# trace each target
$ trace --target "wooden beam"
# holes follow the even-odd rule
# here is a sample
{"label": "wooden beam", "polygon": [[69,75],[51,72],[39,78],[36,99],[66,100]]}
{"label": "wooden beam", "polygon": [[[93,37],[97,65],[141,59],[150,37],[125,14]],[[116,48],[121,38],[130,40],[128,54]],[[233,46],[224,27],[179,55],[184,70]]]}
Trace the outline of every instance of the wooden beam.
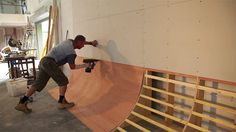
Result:
{"label": "wooden beam", "polygon": [[[185,125],[181,132],[189,132],[187,131],[193,132],[197,131],[210,132],[207,128],[202,127],[203,120],[213,122],[220,126],[224,127],[228,130],[236,131],[236,117],[234,121],[229,121],[222,118],[213,117],[203,112],[203,106],[215,108],[222,111],[227,112],[235,116],[236,110],[234,107],[218,103],[211,102],[204,99],[204,96],[206,92],[211,94],[212,93],[225,96],[232,97],[236,97],[236,92],[228,90],[222,89],[215,89],[211,87],[205,86],[205,80],[200,78],[196,76],[190,79],[196,79],[196,83],[174,80],[177,75],[173,74],[167,75],[167,77],[165,78],[158,75],[151,74],[146,72],[145,78],[154,79],[168,84],[165,90],[158,88],[159,86],[153,86],[147,83],[143,83],[143,88],[148,90],[153,91],[166,95],[166,100],[161,99],[157,99],[156,97],[142,93],[140,95],[139,99],[143,100],[137,102],[135,110],[131,112],[131,116],[135,116],[143,120],[159,127],[167,131],[173,131],[173,128],[169,127],[172,121]],[[143,115],[136,110],[136,108],[142,109],[158,115],[164,117],[165,122],[160,123],[160,121],[155,119],[148,116]],[[186,95],[185,94],[175,93],[175,85],[185,86],[188,88],[195,90],[194,95],[190,94]],[[190,101],[194,104],[191,109],[186,109],[186,107],[182,107],[177,104],[175,104],[174,99],[176,98],[184,99],[186,101]],[[147,102],[149,101],[154,102],[160,104],[167,109],[163,112],[151,106],[147,106],[141,102]],[[188,120],[183,119],[178,117],[173,114],[175,110],[183,112],[189,114]],[[143,127],[145,126],[140,126]]]}
{"label": "wooden beam", "polygon": [[[201,80],[203,81],[197,81],[199,80],[197,77],[196,87],[195,92],[196,90],[195,94],[196,94],[194,99],[203,100],[204,100],[204,92],[205,91],[201,90],[198,89],[199,85],[205,85],[205,81]],[[191,123],[201,127],[202,118],[195,115],[191,113],[189,116],[189,117],[188,121]],[[201,113],[203,112],[203,104],[200,104],[196,102],[194,102],[193,106],[191,111],[195,111]],[[186,125],[183,130],[183,132],[187,132],[189,131],[194,132],[197,130],[190,127],[187,125]]]}
{"label": "wooden beam", "polygon": [[166,91],[155,88],[148,86],[144,85],[143,87],[147,89],[148,89],[158,92],[169,95],[179,98],[194,102],[201,104],[206,105],[210,107],[212,107],[223,110],[224,111],[229,113],[234,114],[236,113],[236,110],[232,108],[226,107],[218,104],[214,104],[206,101],[196,99],[195,101],[195,99],[190,97],[186,97],[186,96],[173,93],[166,92]]}
{"label": "wooden beam", "polygon": [[165,106],[172,107],[174,109],[176,109],[180,111],[182,111],[186,113],[190,113],[191,111],[191,110],[180,107],[176,105],[167,103],[161,100],[156,99],[142,94],[141,93],[140,97],[151,100],[162,105],[167,105]]}
{"label": "wooden beam", "polygon": [[143,127],[132,121],[128,119],[125,119],[125,123],[126,122],[140,130],[144,132],[151,132],[151,131]]}
{"label": "wooden beam", "polygon": [[[175,91],[175,85],[174,83],[170,83],[170,81],[167,85],[166,91],[172,93],[176,92]],[[166,102],[170,104],[174,104],[174,96],[168,95],[167,94],[166,101]],[[165,112],[166,114],[173,115],[174,111],[175,110],[171,107],[167,106]],[[165,121],[166,125],[170,125],[172,122],[172,120],[168,118],[165,118]],[[175,75],[168,74],[168,79],[172,79],[173,80],[175,79]]]}
{"label": "wooden beam", "polygon": [[177,132],[177,131],[164,125],[153,120],[149,118],[147,118],[147,117],[136,112],[132,111],[131,114],[132,114],[150,123],[163,129],[169,132]]}
{"label": "wooden beam", "polygon": [[148,110],[164,117],[169,118],[175,121],[185,125],[187,124],[189,126],[201,131],[207,132],[211,132],[210,131],[206,129],[195,125],[186,121],[181,119],[174,116],[169,115],[163,112],[161,112],[152,108],[151,108],[139,103],[136,104],[136,105],[144,109]]}
{"label": "wooden beam", "polygon": [[[197,103],[196,102],[193,111],[194,109],[194,111],[199,113],[203,113],[203,104]],[[197,94],[196,99],[200,100],[204,100],[204,90],[202,90],[198,89],[197,92]],[[196,125],[201,126],[202,120],[202,118],[200,117],[195,117],[197,116],[193,117],[196,118],[189,121],[192,122]],[[205,84],[205,80],[200,80],[199,84],[200,86],[204,86]]]}
{"label": "wooden beam", "polygon": [[[236,92],[232,91],[230,91],[224,90],[220,88],[216,89],[209,87],[203,86],[199,86],[198,89],[203,90],[209,93],[214,93],[221,94],[225,96],[230,96],[230,97],[234,96],[234,97],[236,96]],[[153,76],[151,75],[145,75],[145,77],[155,79],[161,81],[174,83],[176,84],[185,86],[189,88],[195,88],[196,86],[196,84],[189,83],[185,82],[178,81],[165,78]]]}
{"label": "wooden beam", "polygon": [[127,131],[120,127],[117,127],[117,131],[118,130],[121,132],[127,132]]}
{"label": "wooden beam", "polygon": [[[151,100],[164,105],[168,105],[168,106],[178,110],[182,111],[186,113],[191,113],[196,117],[198,117],[194,119],[198,119],[199,117],[199,120],[195,120],[195,122],[190,122],[190,123],[200,127],[202,127],[195,123],[200,123],[198,122],[202,121],[202,118],[206,119],[225,126],[236,130],[236,126],[231,123],[220,119],[214,118],[204,114],[197,112],[191,112],[191,110],[189,110],[182,108],[178,106],[175,106],[173,105],[160,100],[159,100],[143,95],[140,96]],[[154,112],[160,115],[164,116],[168,118],[170,118],[169,116],[165,115],[164,115],[160,112]],[[142,106],[140,107],[148,109],[146,106],[138,104],[138,106]],[[178,122],[181,122],[176,119],[172,118],[174,120]],[[186,132],[187,132],[191,129],[187,128],[189,129],[186,129]],[[188,126],[190,125],[186,123],[187,126]],[[151,110],[150,109],[148,110],[153,111],[155,110]],[[182,123],[183,124],[186,122],[184,122]],[[196,130],[191,130],[193,131],[197,130],[195,129]],[[202,110],[201,108],[200,110]]]}
{"label": "wooden beam", "polygon": [[49,47],[50,39],[51,35],[50,37],[51,33],[51,26],[52,20],[51,22],[52,14],[52,6],[50,6],[49,9],[49,17],[48,30],[48,34],[46,43],[45,48],[46,46],[45,53],[45,54],[41,56],[43,57],[46,53],[47,55]]}

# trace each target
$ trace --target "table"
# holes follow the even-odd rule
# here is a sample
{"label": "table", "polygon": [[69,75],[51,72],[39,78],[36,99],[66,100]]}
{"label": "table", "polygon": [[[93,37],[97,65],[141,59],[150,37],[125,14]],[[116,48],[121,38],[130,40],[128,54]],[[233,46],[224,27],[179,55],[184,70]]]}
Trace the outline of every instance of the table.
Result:
{"label": "table", "polygon": [[[23,57],[5,57],[5,61],[7,61],[9,70],[9,78],[17,78],[23,76],[23,77],[28,79],[31,80],[35,80],[36,78],[35,60],[36,57],[32,56],[31,56],[27,56]],[[29,71],[30,65],[32,66],[33,74],[30,74]]]}

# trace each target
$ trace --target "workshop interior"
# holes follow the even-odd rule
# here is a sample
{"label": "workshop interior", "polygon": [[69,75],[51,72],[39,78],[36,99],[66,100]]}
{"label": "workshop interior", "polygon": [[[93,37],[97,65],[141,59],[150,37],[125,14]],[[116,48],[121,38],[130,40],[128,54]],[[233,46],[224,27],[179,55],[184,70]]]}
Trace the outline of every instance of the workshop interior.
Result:
{"label": "workshop interior", "polygon": [[[188,132],[231,132],[236,131],[236,63],[235,59],[236,41],[236,0],[100,0],[0,0],[0,107],[0,132],[15,131],[19,132],[36,131],[44,131],[49,132],[58,131],[75,132],[80,131],[111,132],[142,131],[149,132],[153,131]],[[34,108],[30,114],[21,113],[13,109],[19,100],[34,83],[39,72],[39,63],[51,50],[63,41],[73,39],[79,34],[85,36],[87,41],[97,40],[97,46],[86,45],[82,48],[74,50],[77,56],[75,60],[75,64],[89,64],[89,67],[72,70],[68,64],[59,67],[69,80],[66,96],[68,100],[74,101],[74,107],[61,111],[55,108],[58,98],[58,86],[51,77],[43,92],[35,93],[29,100],[29,106]]]}

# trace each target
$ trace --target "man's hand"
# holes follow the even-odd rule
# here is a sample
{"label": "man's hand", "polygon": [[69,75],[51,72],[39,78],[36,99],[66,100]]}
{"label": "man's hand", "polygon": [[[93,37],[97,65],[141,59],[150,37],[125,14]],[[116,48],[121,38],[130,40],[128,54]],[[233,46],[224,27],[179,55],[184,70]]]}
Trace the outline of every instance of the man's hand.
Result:
{"label": "man's hand", "polygon": [[98,43],[97,40],[95,40],[91,42],[92,44],[91,45],[95,47],[99,44]]}
{"label": "man's hand", "polygon": [[95,47],[99,44],[98,43],[97,40],[93,40],[95,41],[86,41],[85,44],[87,45],[91,45]]}

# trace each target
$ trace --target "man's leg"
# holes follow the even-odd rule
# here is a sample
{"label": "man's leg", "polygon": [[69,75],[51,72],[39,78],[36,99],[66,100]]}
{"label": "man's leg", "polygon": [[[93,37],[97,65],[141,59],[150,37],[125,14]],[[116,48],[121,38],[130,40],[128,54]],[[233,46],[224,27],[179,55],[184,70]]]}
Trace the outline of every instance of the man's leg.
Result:
{"label": "man's leg", "polygon": [[64,74],[58,67],[54,67],[54,71],[49,73],[49,74],[52,78],[58,85],[59,87],[59,93],[58,108],[61,109],[69,108],[74,106],[75,104],[72,102],[68,102],[65,97],[66,92],[67,88],[67,85],[69,82],[67,78]]}
{"label": "man's leg", "polygon": [[66,98],[65,97],[66,92],[67,88],[67,85],[63,86],[60,86],[59,89],[59,97],[58,104],[59,102],[58,108],[61,109],[69,108],[74,106],[75,104],[72,102],[67,102]]}
{"label": "man's leg", "polygon": [[59,93],[61,96],[65,96],[66,91],[67,89],[67,85],[65,86],[60,86],[59,89]]}
{"label": "man's leg", "polygon": [[60,92],[58,103],[59,103],[59,107],[60,109],[69,108],[74,106],[74,103],[68,103],[65,97],[65,95],[67,88],[67,84],[69,83],[68,79],[58,66],[55,61],[54,61],[50,59],[44,58],[47,60],[43,62],[48,62],[42,67],[44,71],[48,74],[48,76],[52,77],[53,80],[58,84],[59,88],[59,94]]}
{"label": "man's leg", "polygon": [[27,91],[23,97],[24,98],[21,98],[19,102],[15,108],[16,110],[21,111],[25,113],[30,113],[32,110],[27,107],[27,102],[30,96],[33,95],[36,90],[40,92],[46,85],[50,77],[47,73],[42,70],[40,70],[37,75],[36,79],[33,84]]}
{"label": "man's leg", "polygon": [[27,91],[26,93],[23,97],[23,98],[20,99],[19,104],[14,108],[17,110],[21,111],[25,113],[29,113],[32,112],[32,109],[30,109],[27,107],[27,103],[26,103],[29,98],[36,90],[32,85]]}

